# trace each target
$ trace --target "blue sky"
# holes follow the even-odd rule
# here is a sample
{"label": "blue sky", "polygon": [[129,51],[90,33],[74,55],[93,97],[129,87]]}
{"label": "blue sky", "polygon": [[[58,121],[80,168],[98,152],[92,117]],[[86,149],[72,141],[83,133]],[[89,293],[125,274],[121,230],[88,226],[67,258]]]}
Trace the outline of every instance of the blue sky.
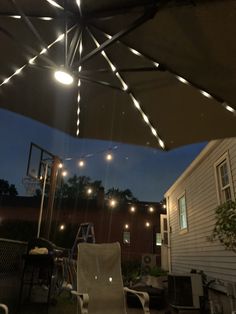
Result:
{"label": "blue sky", "polygon": [[[65,162],[65,165],[68,171],[68,176],[75,174],[88,176],[93,180],[97,179],[102,181],[105,188],[116,187],[122,189],[129,188],[138,199],[142,201],[160,201],[163,197],[164,193],[198,154],[206,144],[204,143],[190,145],[168,152],[164,152],[155,149],[123,144],[91,140],[79,140],[71,137],[61,132],[48,127],[42,124],[11,112],[0,109],[0,138],[1,142],[0,167],[0,178],[7,180],[12,184],[15,184],[20,195],[25,195],[25,190],[21,179],[26,176],[26,172],[30,143],[33,142],[63,159],[69,157],[73,159]],[[114,157],[113,161],[109,163],[104,158],[105,151],[114,146],[118,146],[113,151]],[[77,166],[78,158],[87,154],[93,155],[86,159],[86,165],[83,170]]]}

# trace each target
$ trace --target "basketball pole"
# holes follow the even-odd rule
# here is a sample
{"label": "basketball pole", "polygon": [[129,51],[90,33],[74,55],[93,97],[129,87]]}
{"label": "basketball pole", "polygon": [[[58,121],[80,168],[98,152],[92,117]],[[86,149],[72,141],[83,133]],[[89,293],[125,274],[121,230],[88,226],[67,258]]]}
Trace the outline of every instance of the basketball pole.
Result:
{"label": "basketball pole", "polygon": [[40,209],[38,224],[37,237],[38,239],[40,236],[41,224],[42,220],[43,206],[44,205],[45,191],[46,183],[48,171],[48,162],[44,162],[45,166],[44,178],[43,185],[41,200]]}
{"label": "basketball pole", "polygon": [[52,166],[51,170],[50,181],[50,187],[48,196],[47,215],[46,224],[47,224],[45,232],[45,238],[49,240],[50,236],[52,220],[53,216],[53,211],[54,203],[56,188],[58,172],[59,165],[61,161],[60,160],[58,156],[53,156]]}

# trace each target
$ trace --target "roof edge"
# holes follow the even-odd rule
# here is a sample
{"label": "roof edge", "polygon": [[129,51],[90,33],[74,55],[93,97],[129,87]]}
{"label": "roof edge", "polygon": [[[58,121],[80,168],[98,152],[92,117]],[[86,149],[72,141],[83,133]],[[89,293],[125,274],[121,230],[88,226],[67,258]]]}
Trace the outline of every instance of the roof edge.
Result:
{"label": "roof edge", "polygon": [[178,184],[186,178],[189,174],[193,172],[193,171],[202,161],[213,149],[223,141],[223,139],[219,139],[221,140],[214,140],[209,142],[206,146],[197,156],[191,163],[177,179],[164,194],[164,197],[166,197],[175,189]]}

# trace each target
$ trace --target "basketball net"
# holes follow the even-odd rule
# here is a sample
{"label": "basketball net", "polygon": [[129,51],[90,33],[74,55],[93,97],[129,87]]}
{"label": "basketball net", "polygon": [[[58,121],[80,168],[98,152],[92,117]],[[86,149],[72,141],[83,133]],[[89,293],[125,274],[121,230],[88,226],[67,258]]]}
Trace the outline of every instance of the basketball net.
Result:
{"label": "basketball net", "polygon": [[41,189],[40,182],[40,180],[35,178],[29,177],[24,177],[22,180],[22,185],[23,183],[26,192],[28,196],[34,196],[37,189]]}

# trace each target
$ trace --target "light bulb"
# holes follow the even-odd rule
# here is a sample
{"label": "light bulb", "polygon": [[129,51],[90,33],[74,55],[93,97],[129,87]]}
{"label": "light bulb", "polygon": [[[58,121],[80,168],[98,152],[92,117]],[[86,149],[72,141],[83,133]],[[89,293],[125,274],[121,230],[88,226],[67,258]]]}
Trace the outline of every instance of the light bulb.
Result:
{"label": "light bulb", "polygon": [[67,72],[60,70],[56,71],[55,70],[54,76],[56,80],[62,84],[66,85],[70,85],[72,84],[74,80],[72,76],[72,75]]}

